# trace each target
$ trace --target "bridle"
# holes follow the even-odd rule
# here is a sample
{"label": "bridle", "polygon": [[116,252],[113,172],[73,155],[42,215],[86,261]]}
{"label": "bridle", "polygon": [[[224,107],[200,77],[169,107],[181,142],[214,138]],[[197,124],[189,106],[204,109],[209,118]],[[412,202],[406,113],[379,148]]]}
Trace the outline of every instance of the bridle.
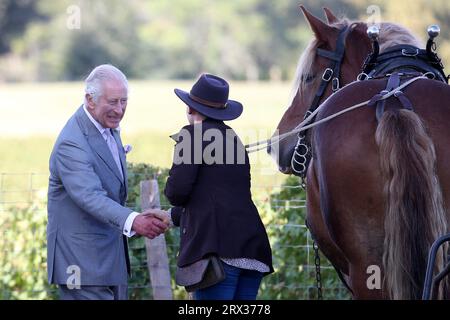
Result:
{"label": "bridle", "polygon": [[[310,107],[307,111],[302,122],[292,130],[266,141],[266,147],[279,142],[285,138],[297,133],[298,139],[291,162],[292,173],[301,178],[301,185],[305,189],[306,172],[312,158],[310,134],[307,134],[307,130],[350,111],[366,106],[383,104],[389,98],[393,96],[399,100],[407,110],[410,103],[401,91],[414,82],[423,79],[428,79],[431,73],[435,79],[448,83],[449,76],[445,75],[441,61],[435,53],[431,54],[432,42],[428,42],[426,51],[414,48],[411,54],[409,46],[399,47],[401,56],[397,56],[399,52],[390,52],[382,57],[377,61],[377,56],[372,54],[365,61],[362,74],[366,75],[364,79],[358,76],[358,81],[374,78],[380,73],[384,76],[389,76],[387,88],[368,100],[344,109],[323,119],[314,121],[317,114],[325,104],[319,104],[330,82],[332,83],[332,92],[340,90],[340,69],[343,61],[345,48],[345,41],[351,26],[346,26],[339,33],[335,51],[330,51],[318,48],[315,53],[332,61],[323,73],[321,82]],[[405,68],[404,57],[408,58],[407,68],[420,72],[411,73],[412,78],[403,83],[399,82],[401,75],[397,72],[399,68]],[[320,262],[316,263],[316,279],[320,299],[321,297]],[[422,58],[426,63],[409,61],[410,57]],[[344,284],[350,289],[337,268],[336,270]],[[245,148],[257,147],[262,143],[258,142]],[[315,251],[316,261],[319,256],[316,247]],[[385,74],[389,71],[395,74]],[[257,149],[248,152],[261,150]],[[429,66],[431,61],[431,71]],[[368,74],[363,71],[369,71]]]}
{"label": "bridle", "polygon": [[331,81],[333,93],[337,91],[341,88],[340,81],[340,71],[345,50],[345,40],[350,30],[351,26],[346,26],[340,30],[336,43],[336,47],[335,51],[332,51],[319,48],[316,49],[316,54],[332,61],[324,71],[321,78],[321,82],[310,107],[305,114],[302,122],[289,132],[277,136],[270,139],[265,140],[246,145],[245,147],[249,153],[256,152],[265,149],[270,146],[277,143],[294,134],[299,133],[299,139],[300,137],[300,132],[296,131],[313,121],[315,117],[310,117],[317,109],[328,85]]}
{"label": "bridle", "polygon": [[[330,64],[324,71],[321,78],[321,82],[312,103],[306,112],[303,120],[305,120],[316,111],[319,106],[325,92],[331,81],[333,93],[340,89],[340,71],[344,56],[345,50],[345,42],[348,34],[351,29],[351,26],[346,26],[340,30],[336,43],[336,47],[335,51],[331,51],[319,48],[316,49],[316,54],[330,60]],[[298,138],[291,161],[291,167],[294,175],[299,176],[302,180],[301,182],[303,186],[305,182],[307,168],[312,157],[311,144],[311,136],[307,130],[298,133]],[[307,123],[313,122],[315,117],[311,117]]]}
{"label": "bridle", "polygon": [[332,86],[332,91],[335,92],[340,89],[340,80],[339,80],[342,61],[344,57],[345,49],[345,41],[350,29],[350,26],[345,26],[339,33],[338,37],[336,41],[336,47],[335,51],[332,51],[319,48],[316,49],[316,54],[327,59],[331,60],[330,64],[324,71],[322,75],[322,79],[319,87],[316,93],[313,101],[308,111],[308,112],[312,113],[318,106],[323,95],[331,80]]}
{"label": "bridle", "polygon": [[[291,160],[291,166],[293,174],[300,177],[302,186],[305,187],[305,179],[308,166],[312,157],[311,140],[311,133],[307,130],[347,112],[363,106],[375,101],[370,100],[357,104],[318,121],[314,121],[316,116],[321,108],[320,103],[327,88],[331,81],[333,93],[337,91],[341,88],[339,77],[345,50],[345,41],[352,25],[343,28],[339,33],[336,43],[336,50],[332,51],[319,48],[316,49],[316,54],[332,61],[322,74],[321,82],[310,107],[305,114],[302,122],[293,129],[285,133],[273,137],[269,139],[246,145],[245,147],[249,153],[260,151],[280,142],[290,136],[297,134],[298,138]],[[433,78],[428,75],[433,74],[435,79],[447,82],[449,77],[444,75],[442,63],[434,51],[435,45],[433,41],[434,36],[429,33],[431,38],[428,40],[426,53],[428,57],[426,59],[423,51],[419,49],[418,55],[414,49],[414,57],[424,58],[432,69],[424,68],[422,63],[412,65],[414,69],[423,71],[416,74],[410,74],[415,77],[403,84],[397,86],[394,91],[404,88],[416,80],[421,79]],[[362,69],[362,73],[356,78],[359,81],[375,78],[375,66],[377,71],[382,71],[377,67],[384,64],[378,60],[394,60],[391,52],[385,55],[384,54],[378,55],[378,42],[373,40],[373,52],[367,58]],[[394,94],[396,92],[381,92],[376,101],[381,102]],[[406,47],[401,47],[402,61],[405,56],[411,58],[412,55]],[[397,69],[398,65],[394,64],[387,64],[393,66]],[[402,67],[406,66],[402,62]],[[383,67],[383,71],[388,71]]]}

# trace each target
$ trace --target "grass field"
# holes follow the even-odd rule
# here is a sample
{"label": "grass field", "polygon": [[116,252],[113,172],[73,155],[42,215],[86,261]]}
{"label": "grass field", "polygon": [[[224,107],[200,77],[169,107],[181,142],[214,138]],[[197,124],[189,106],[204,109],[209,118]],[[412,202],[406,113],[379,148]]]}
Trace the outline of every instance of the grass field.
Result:
{"label": "grass field", "polygon": [[[0,173],[37,173],[48,174],[48,160],[55,138],[68,119],[83,101],[83,82],[69,83],[0,84],[0,149]],[[168,137],[187,123],[184,104],[173,93],[174,87],[189,91],[193,81],[185,82],[169,81],[165,82],[141,81],[130,81],[130,99],[125,117],[121,124],[121,133],[124,144],[130,144],[134,147],[127,160],[131,162],[143,162],[169,168],[172,159],[173,141]],[[242,102],[244,106],[244,111],[241,117],[228,123],[235,129],[245,143],[252,142],[270,137],[289,102],[291,83],[247,82],[230,82],[230,98]],[[278,185],[285,178],[277,170],[272,160],[263,150],[251,155],[253,184],[258,187]]]}

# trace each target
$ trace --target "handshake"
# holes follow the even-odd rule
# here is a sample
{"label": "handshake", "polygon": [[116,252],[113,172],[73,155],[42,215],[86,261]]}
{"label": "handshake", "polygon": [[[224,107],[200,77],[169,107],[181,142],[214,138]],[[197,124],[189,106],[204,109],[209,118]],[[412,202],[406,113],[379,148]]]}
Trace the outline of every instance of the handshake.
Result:
{"label": "handshake", "polygon": [[156,209],[147,209],[136,217],[133,222],[132,226],[132,230],[136,232],[139,235],[144,236],[150,239],[153,239],[168,230],[172,225],[171,220],[170,213],[167,211]]}

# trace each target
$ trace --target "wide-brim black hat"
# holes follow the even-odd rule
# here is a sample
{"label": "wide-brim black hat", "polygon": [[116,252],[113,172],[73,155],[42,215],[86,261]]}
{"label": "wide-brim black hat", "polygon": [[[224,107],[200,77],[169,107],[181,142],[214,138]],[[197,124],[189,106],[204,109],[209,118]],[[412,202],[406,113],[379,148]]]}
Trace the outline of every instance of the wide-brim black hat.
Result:
{"label": "wide-brim black hat", "polygon": [[175,94],[187,105],[207,117],[218,120],[232,120],[237,118],[242,114],[243,108],[242,104],[240,102],[228,99],[229,93],[229,85],[225,79],[209,74],[202,74],[189,92],[184,91],[180,89],[174,89]]}

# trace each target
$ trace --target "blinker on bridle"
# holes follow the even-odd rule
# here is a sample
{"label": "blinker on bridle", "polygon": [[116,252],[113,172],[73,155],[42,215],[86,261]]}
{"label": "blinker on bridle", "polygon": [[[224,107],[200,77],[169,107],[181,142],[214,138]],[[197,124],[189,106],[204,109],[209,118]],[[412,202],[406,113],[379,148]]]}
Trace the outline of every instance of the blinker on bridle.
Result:
{"label": "blinker on bridle", "polygon": [[[443,66],[441,60],[434,51],[436,47],[433,39],[438,36],[440,31],[438,25],[433,25],[428,28],[428,32],[429,38],[427,44],[426,50],[421,49],[411,46],[398,46],[395,51],[379,54],[380,47],[378,42],[379,32],[378,26],[374,25],[368,28],[367,33],[372,42],[372,53],[367,57],[363,67],[363,72],[358,76],[358,80],[364,80],[370,78],[378,72],[384,75],[391,75],[385,70],[394,70],[398,67],[404,67],[405,57],[409,65],[418,70],[425,70],[421,73],[425,76],[448,82],[448,78],[443,71]],[[345,40],[350,27],[346,26],[341,30],[337,39],[335,51],[330,51],[319,48],[315,51],[318,55],[331,60],[330,66],[326,68],[322,76],[322,80],[313,102],[304,117],[304,121],[316,110],[328,84],[331,79],[333,92],[339,90],[340,86],[339,79],[339,75],[345,48]],[[311,145],[305,130],[298,133],[298,140],[291,161],[291,167],[295,175],[301,178],[301,183],[304,187],[307,168],[312,157]],[[395,96],[400,99],[405,106],[409,105],[404,96],[399,93]],[[391,86],[395,87],[397,81],[393,81]],[[375,66],[381,65],[380,69],[375,70]],[[396,63],[391,62],[396,59]]]}
{"label": "blinker on bridle", "polygon": [[[318,107],[328,85],[331,80],[332,86],[332,91],[335,92],[340,89],[340,71],[345,51],[345,41],[351,27],[352,26],[346,26],[340,30],[336,42],[336,47],[335,51],[332,51],[319,48],[316,49],[316,54],[327,59],[331,60],[330,64],[323,72],[320,85],[315,95],[314,100],[305,114],[303,120],[307,119]],[[301,184],[304,188],[307,169],[312,156],[310,142],[307,136],[307,130],[299,132],[296,146],[291,159],[291,167],[294,175],[301,177]],[[313,122],[314,118],[310,120]]]}
{"label": "blinker on bridle", "polygon": [[[332,60],[328,68],[326,68],[322,76],[322,81],[321,86],[324,86],[323,91],[324,91],[329,81],[332,80],[332,88],[333,92],[337,91],[340,87],[340,83],[339,79],[340,75],[340,70],[345,50],[345,40],[348,34],[349,26],[345,26],[339,33],[336,43],[336,51],[331,51],[319,48],[316,49],[316,54],[327,59]],[[321,91],[319,87],[319,92]],[[323,92],[320,93],[323,95]]]}

